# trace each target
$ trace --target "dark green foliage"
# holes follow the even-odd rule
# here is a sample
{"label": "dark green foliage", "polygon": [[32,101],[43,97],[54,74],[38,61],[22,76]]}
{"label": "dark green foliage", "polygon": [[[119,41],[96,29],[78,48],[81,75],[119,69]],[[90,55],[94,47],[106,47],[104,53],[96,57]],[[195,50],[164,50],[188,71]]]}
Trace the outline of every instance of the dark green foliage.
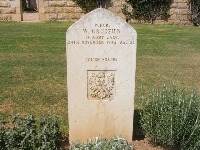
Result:
{"label": "dark green foliage", "polygon": [[13,120],[11,124],[7,123],[3,121],[0,122],[0,150],[22,149],[25,150],[35,149],[44,150],[53,150],[58,149],[61,137],[59,125],[56,117],[55,116],[51,116],[44,118],[41,119],[40,126],[38,127],[36,126],[36,122],[35,118],[31,115],[24,117],[18,115],[13,118]]}
{"label": "dark green foliage", "polygon": [[5,144],[6,134],[6,129],[4,125],[6,124],[6,122],[2,120],[0,120],[0,150],[3,150],[1,149],[5,148]]}
{"label": "dark green foliage", "polygon": [[6,122],[1,121],[2,125],[1,123],[0,139],[1,147],[3,149],[21,149],[28,150],[30,147],[35,148],[36,142],[36,131],[35,118],[31,115],[24,118],[18,115],[16,116],[15,116],[11,125],[11,127],[6,127],[10,124],[6,124]]}
{"label": "dark green foliage", "polygon": [[96,0],[72,0],[77,4],[78,4],[81,8],[87,12],[88,12],[96,8]]}
{"label": "dark green foliage", "polygon": [[161,19],[167,19],[169,16],[169,12],[170,6],[172,2],[172,0],[127,0],[127,4],[128,3],[132,6],[132,10],[130,13],[128,10],[128,6],[126,5],[125,4],[122,10],[125,15],[129,18],[132,17],[136,19],[143,20],[149,20],[150,23],[152,23],[159,17]]}
{"label": "dark green foliage", "polygon": [[183,89],[179,89],[174,84],[170,86],[164,86],[160,89],[161,88],[154,88],[150,91],[148,96],[144,100],[144,107],[141,113],[141,125],[146,135],[153,143],[165,146],[183,150],[190,150],[194,149],[195,150],[200,149],[200,101],[197,96],[194,90],[191,94],[187,94]]}
{"label": "dark green foliage", "polygon": [[92,140],[90,138],[86,144],[78,142],[74,144],[74,145],[70,147],[70,150],[112,150],[110,149],[117,150],[133,150],[132,145],[129,145],[127,141],[124,138],[120,137],[116,137],[110,140],[108,140],[104,138],[99,138],[97,137],[96,139]]}
{"label": "dark green foliage", "polygon": [[191,19],[194,25],[196,25],[200,26],[200,0],[190,0],[190,5],[191,9],[190,7],[191,11],[192,15],[191,14]]}
{"label": "dark green foliage", "polygon": [[111,2],[111,0],[72,0],[77,4],[81,7],[81,8],[87,12],[89,12],[95,9],[96,8],[102,7],[105,8],[106,6],[106,4],[110,4]]}

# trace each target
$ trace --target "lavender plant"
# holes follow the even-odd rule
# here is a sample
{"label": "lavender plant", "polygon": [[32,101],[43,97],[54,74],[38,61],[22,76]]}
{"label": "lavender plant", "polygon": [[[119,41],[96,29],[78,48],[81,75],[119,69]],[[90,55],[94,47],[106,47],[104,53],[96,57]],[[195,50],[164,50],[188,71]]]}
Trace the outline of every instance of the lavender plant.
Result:
{"label": "lavender plant", "polygon": [[200,149],[200,100],[197,96],[196,92],[193,90],[189,95],[184,89],[180,89],[174,84],[168,86],[164,85],[162,88],[154,87],[144,99],[143,98],[144,103],[144,107],[141,113],[141,125],[144,132],[151,142],[157,144],[182,150],[195,150]]}
{"label": "lavender plant", "polygon": [[97,137],[96,138],[92,140],[93,139],[89,139],[87,143],[83,143],[77,142],[73,144],[70,148],[70,150],[133,150],[133,149],[132,145],[128,144],[128,143],[125,138],[119,137],[118,136],[110,140],[100,137],[101,138]]}
{"label": "lavender plant", "polygon": [[61,136],[59,124],[58,119],[54,116],[43,117],[40,122],[40,126],[38,127],[36,123],[36,119],[31,115],[24,117],[17,115],[13,118],[13,119],[12,123],[6,122],[2,120],[0,120],[0,150],[19,150],[17,149],[24,150],[36,149],[39,150],[54,150],[59,149],[60,140]]}
{"label": "lavender plant", "polygon": [[53,150],[57,150],[59,148],[60,144],[60,139],[61,135],[59,123],[57,117],[53,115],[53,116],[42,117],[40,123],[40,128],[38,133],[40,146],[39,150],[48,150],[52,149]]}

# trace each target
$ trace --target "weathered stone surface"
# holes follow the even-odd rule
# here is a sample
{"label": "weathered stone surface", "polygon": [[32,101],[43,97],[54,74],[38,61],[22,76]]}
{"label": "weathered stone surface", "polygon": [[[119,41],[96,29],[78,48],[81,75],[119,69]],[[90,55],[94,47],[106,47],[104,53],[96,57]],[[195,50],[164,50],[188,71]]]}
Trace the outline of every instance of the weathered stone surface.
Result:
{"label": "weathered stone surface", "polygon": [[15,14],[16,12],[16,8],[9,8],[5,9],[5,7],[2,11],[3,14]]}
{"label": "weathered stone surface", "polygon": [[187,3],[178,3],[178,6],[176,6],[180,9],[186,9],[188,7]]}
{"label": "weathered stone surface", "polygon": [[[122,4],[122,2],[121,0],[114,0],[116,1],[112,1],[113,6],[121,6]],[[123,3],[123,4],[127,4],[125,3]],[[124,0],[124,2],[125,2],[125,1]]]}
{"label": "weathered stone surface", "polygon": [[85,12],[79,7],[74,7],[73,11],[71,12],[80,13]]}
{"label": "weathered stone surface", "polygon": [[189,19],[188,16],[189,15],[182,15],[181,21],[187,21]]}
{"label": "weathered stone surface", "polygon": [[71,13],[69,15],[71,20],[72,19],[79,19],[81,15],[82,17],[83,13]]}
{"label": "weathered stone surface", "polygon": [[177,15],[176,14],[172,14],[170,17],[171,20],[175,20]]}
{"label": "weathered stone surface", "polygon": [[74,11],[74,7],[64,7],[63,11],[65,12],[63,13],[70,13]]}
{"label": "weathered stone surface", "polygon": [[39,7],[48,7],[49,5],[49,1],[41,0],[39,0]]}
{"label": "weathered stone surface", "polygon": [[167,24],[173,25],[174,24],[174,20],[168,20],[168,23]]}
{"label": "weathered stone surface", "polygon": [[55,10],[56,13],[63,13],[63,8],[61,7],[57,8]]}
{"label": "weathered stone surface", "polygon": [[124,20],[126,20],[126,16],[122,13],[119,13],[118,16],[122,18]]}
{"label": "weathered stone surface", "polygon": [[177,8],[178,3],[173,3],[171,6],[171,8]]}
{"label": "weathered stone surface", "polygon": [[40,20],[45,21],[49,21],[50,19],[49,18],[49,14],[39,14]]}
{"label": "weathered stone surface", "polygon": [[[44,7],[44,13],[49,13],[49,8],[48,7]],[[41,9],[41,8],[40,7],[40,9]]]}
{"label": "weathered stone surface", "polygon": [[67,6],[72,7],[77,6],[77,4],[70,0],[67,1]]}
{"label": "weathered stone surface", "polygon": [[55,14],[59,13],[63,13],[64,12],[64,8],[60,7],[45,7],[44,9],[44,13],[57,13]]}
{"label": "weathered stone surface", "polygon": [[12,14],[12,21],[21,21],[22,19],[22,15],[20,14]]}
{"label": "weathered stone surface", "polygon": [[15,14],[21,14],[22,13],[22,9],[20,7],[16,7],[16,11]]}
{"label": "weathered stone surface", "polygon": [[187,9],[182,9],[182,15],[186,15],[190,14],[190,11]]}
{"label": "weathered stone surface", "polygon": [[136,58],[137,33],[133,28],[110,11],[105,9],[99,8],[88,14],[75,23],[68,29],[66,37],[67,47],[67,72],[68,94],[69,128],[69,135],[70,143],[78,140],[85,142],[88,138],[92,138],[101,135],[105,137],[110,138],[116,135],[122,135],[130,142],[132,141],[133,125],[134,100],[135,82]]}
{"label": "weathered stone surface", "polygon": [[165,21],[163,20],[155,20],[155,22],[153,23],[158,24],[165,24]]}
{"label": "weathered stone surface", "polygon": [[58,20],[65,20],[69,19],[69,14],[64,13],[60,13],[59,15],[58,13]]}
{"label": "weathered stone surface", "polygon": [[117,14],[122,13],[122,7],[116,7],[115,10],[116,15]]}
{"label": "weathered stone surface", "polygon": [[58,17],[58,15],[56,14],[50,14],[49,16],[49,20],[52,21],[56,21]]}
{"label": "weathered stone surface", "polygon": [[44,7],[39,7],[39,10],[40,14],[44,14],[45,10]]}
{"label": "weathered stone surface", "polygon": [[37,13],[23,13],[23,21],[39,21],[39,14]]}
{"label": "weathered stone surface", "polygon": [[5,1],[0,1],[0,7],[10,7],[11,6],[9,2]]}
{"label": "weathered stone surface", "polygon": [[52,7],[63,7],[67,6],[67,2],[65,1],[49,1],[49,6]]}
{"label": "weathered stone surface", "polygon": [[175,19],[174,24],[177,25],[181,24],[181,21],[180,20],[176,20]]}
{"label": "weathered stone surface", "polygon": [[194,23],[186,21],[181,21],[181,24],[184,25],[192,25]]}
{"label": "weathered stone surface", "polygon": [[4,15],[0,14],[0,20],[10,21],[12,19],[12,15],[6,15],[8,14]]}

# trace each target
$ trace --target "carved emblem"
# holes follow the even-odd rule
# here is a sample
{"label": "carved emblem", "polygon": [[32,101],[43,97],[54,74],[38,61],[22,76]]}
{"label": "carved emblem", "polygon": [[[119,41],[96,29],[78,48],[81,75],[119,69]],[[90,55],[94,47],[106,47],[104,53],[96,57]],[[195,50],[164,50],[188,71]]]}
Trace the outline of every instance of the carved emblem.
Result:
{"label": "carved emblem", "polygon": [[114,99],[115,83],[115,71],[88,71],[88,99],[93,100],[110,100]]}

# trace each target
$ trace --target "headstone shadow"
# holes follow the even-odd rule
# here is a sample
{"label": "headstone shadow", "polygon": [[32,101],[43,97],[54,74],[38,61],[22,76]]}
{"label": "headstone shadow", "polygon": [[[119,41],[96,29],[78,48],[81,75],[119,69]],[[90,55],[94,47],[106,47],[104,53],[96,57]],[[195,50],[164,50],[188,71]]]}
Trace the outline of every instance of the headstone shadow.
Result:
{"label": "headstone shadow", "polygon": [[135,140],[143,140],[145,137],[144,133],[142,132],[142,128],[140,122],[141,117],[140,112],[140,110],[139,109],[135,109],[134,112],[133,127],[133,135],[132,139]]}

